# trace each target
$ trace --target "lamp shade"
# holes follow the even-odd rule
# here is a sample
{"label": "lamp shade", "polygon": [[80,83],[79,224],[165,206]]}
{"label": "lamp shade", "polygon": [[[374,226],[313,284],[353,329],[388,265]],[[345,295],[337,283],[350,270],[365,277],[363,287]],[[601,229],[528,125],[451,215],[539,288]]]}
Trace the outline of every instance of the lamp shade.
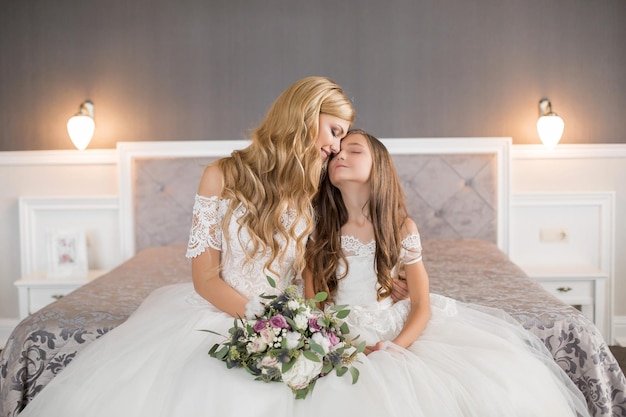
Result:
{"label": "lamp shade", "polygon": [[95,128],[95,123],[93,118],[88,115],[78,114],[68,119],[67,126],[68,133],[73,143],[77,149],[82,150],[86,149],[93,136]]}
{"label": "lamp shade", "polygon": [[542,116],[537,120],[537,129],[538,135],[543,144],[548,148],[552,148],[556,146],[560,140],[562,136],[564,128],[564,119],[553,113]]}
{"label": "lamp shade", "polygon": [[75,146],[79,150],[84,150],[89,144],[93,136],[95,130],[94,113],[95,106],[91,100],[86,100],[79,106],[79,112],[70,118],[67,123],[67,128],[70,138]]}

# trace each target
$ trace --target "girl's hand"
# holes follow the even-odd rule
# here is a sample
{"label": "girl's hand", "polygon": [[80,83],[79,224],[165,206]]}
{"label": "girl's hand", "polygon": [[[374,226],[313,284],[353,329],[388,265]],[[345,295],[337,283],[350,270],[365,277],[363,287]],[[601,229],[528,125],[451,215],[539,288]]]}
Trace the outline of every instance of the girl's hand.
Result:
{"label": "girl's hand", "polygon": [[366,346],[364,350],[364,352],[367,356],[368,355],[374,351],[383,350],[383,346],[385,342],[386,341],[378,341],[376,345],[372,346]]}

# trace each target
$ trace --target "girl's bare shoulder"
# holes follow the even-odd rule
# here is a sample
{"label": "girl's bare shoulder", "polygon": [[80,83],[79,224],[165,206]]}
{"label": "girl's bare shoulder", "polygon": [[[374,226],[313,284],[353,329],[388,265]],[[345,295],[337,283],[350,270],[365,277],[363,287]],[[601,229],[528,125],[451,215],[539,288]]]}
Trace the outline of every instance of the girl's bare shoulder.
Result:
{"label": "girl's bare shoulder", "polygon": [[409,217],[407,217],[403,223],[402,226],[401,230],[401,234],[403,238],[410,235],[415,234],[419,234],[419,231],[417,226],[413,219]]}

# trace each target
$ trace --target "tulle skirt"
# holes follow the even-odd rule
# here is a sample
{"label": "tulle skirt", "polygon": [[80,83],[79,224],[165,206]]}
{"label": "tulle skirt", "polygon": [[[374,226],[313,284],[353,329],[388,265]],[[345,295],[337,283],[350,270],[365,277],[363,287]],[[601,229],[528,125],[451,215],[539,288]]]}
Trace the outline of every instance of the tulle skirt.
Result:
{"label": "tulle skirt", "polygon": [[[226,335],[234,320],[196,295],[191,284],[178,284],[161,288],[153,292],[126,322],[91,344],[35,397],[19,416],[74,417],[123,416],[127,417],[264,416],[316,416],[327,414],[351,416],[426,416],[430,417],[465,416],[487,417],[492,416],[588,416],[584,397],[555,363],[540,341],[502,312],[463,304],[441,296],[431,295],[432,318],[422,335],[408,350],[389,343],[381,350],[360,358],[358,383],[353,384],[349,375],[341,377],[331,374],[318,380],[312,393],[305,399],[296,400],[290,389],[282,383],[266,383],[254,380],[253,376],[239,368],[228,369],[224,363],[207,355],[213,344],[223,341],[223,337],[202,330],[209,330]],[[399,326],[404,318],[406,306],[398,302],[392,309],[378,313],[381,321],[373,332],[368,329],[357,329],[360,313],[355,310],[351,315],[353,329],[374,340],[389,336],[386,332]]]}

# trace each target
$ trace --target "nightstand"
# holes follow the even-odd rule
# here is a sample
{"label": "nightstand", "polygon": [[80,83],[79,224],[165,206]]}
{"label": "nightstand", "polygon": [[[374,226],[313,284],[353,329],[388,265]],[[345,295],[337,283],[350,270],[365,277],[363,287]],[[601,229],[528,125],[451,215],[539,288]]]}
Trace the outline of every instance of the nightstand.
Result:
{"label": "nightstand", "polygon": [[28,275],[22,278],[14,283],[18,290],[20,320],[53,302],[59,299],[92,280],[97,278],[107,272],[106,270],[89,270],[86,277],[76,278],[48,278],[44,272],[39,272]]}
{"label": "nightstand", "polygon": [[520,267],[533,279],[537,281],[544,289],[567,304],[571,305],[579,310],[597,326],[601,331],[605,330],[605,319],[607,311],[606,290],[607,274],[590,266],[565,267],[561,266],[537,266],[533,267],[520,265]]}
{"label": "nightstand", "polygon": [[546,193],[530,193],[513,195],[511,201],[509,257],[532,278],[539,282],[547,291],[566,303],[576,307],[593,322],[607,341],[613,342],[612,313],[613,304],[612,287],[614,282],[615,202],[615,192],[606,192]]}

